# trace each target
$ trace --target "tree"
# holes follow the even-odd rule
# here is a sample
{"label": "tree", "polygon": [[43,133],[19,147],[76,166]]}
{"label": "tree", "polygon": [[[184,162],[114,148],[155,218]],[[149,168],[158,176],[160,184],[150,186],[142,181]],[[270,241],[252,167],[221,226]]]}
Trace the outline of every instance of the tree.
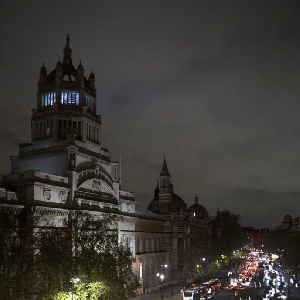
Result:
{"label": "tree", "polygon": [[239,249],[245,245],[245,238],[242,229],[241,225],[239,223],[240,217],[227,210],[225,210],[218,213],[214,220],[213,218],[212,225],[212,244],[213,252],[216,256],[223,255],[231,255],[233,251]]}
{"label": "tree", "polygon": [[32,286],[33,278],[33,271],[34,267],[32,263],[35,251],[34,250],[34,246],[33,237],[30,226],[28,226],[29,218],[27,218],[28,210],[24,208],[22,209],[14,209],[7,207],[1,207],[0,212],[0,279],[1,283],[0,288],[1,299],[26,299],[32,296],[31,291],[28,287]]}
{"label": "tree", "polygon": [[[100,218],[97,216],[79,211],[74,213],[71,220],[69,218],[69,228],[71,223],[72,230],[73,252],[73,276],[79,277],[81,281],[76,286],[76,291],[75,295],[79,297],[78,299],[97,299],[101,296],[104,299],[124,299],[128,298],[136,287],[136,282],[132,272],[132,255],[129,248],[125,247],[118,242],[118,234],[117,227],[118,218],[110,215],[105,215]],[[85,293],[83,296],[83,289]]]}
{"label": "tree", "polygon": [[277,229],[270,231],[265,242],[264,249],[271,254],[278,254],[281,264],[287,269],[289,269],[298,274],[300,271],[300,258],[299,254],[300,244],[300,231],[292,231],[288,229],[277,228]]}
{"label": "tree", "polygon": [[[61,219],[60,224],[47,220],[46,216],[33,217],[32,210],[25,209],[20,213],[16,214],[9,212],[2,213],[0,227],[0,278],[2,283],[0,287],[1,299],[30,299],[34,296],[38,299],[118,299],[128,299],[136,287],[137,282],[132,272],[132,256],[130,250],[124,247],[118,243],[118,217],[105,215],[101,216],[81,211],[71,212],[68,217]],[[14,244],[15,240],[20,242]],[[79,282],[74,280],[80,278]]]}

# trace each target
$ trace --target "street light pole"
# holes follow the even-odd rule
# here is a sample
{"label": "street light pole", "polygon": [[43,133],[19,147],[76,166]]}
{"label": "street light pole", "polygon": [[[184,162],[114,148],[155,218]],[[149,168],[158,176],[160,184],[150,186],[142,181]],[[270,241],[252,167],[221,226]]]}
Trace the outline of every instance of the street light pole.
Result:
{"label": "street light pole", "polygon": [[80,278],[73,279],[72,277],[72,300],[73,300],[74,288],[74,284],[75,282],[78,283],[80,282]]}
{"label": "street light pole", "polygon": [[287,282],[288,286],[287,297],[288,300],[289,298],[289,290],[290,276],[290,270],[288,270],[288,284]]}
{"label": "street light pole", "polygon": [[161,289],[162,298],[161,299],[163,300],[164,299],[163,294],[163,283],[165,276],[162,271],[163,267],[166,268],[168,267],[166,264],[165,265],[161,265],[161,273],[157,273],[157,275],[161,280],[162,284]]}

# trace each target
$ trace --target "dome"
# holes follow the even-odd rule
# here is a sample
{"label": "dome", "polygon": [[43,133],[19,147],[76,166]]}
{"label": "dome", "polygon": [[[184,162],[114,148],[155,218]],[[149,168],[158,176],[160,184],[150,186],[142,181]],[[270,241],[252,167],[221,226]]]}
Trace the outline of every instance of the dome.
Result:
{"label": "dome", "polygon": [[200,219],[208,219],[209,217],[209,215],[205,207],[199,204],[193,204],[192,206],[188,208],[188,212],[190,216]]}
{"label": "dome", "polygon": [[188,209],[188,214],[193,217],[204,220],[205,219],[209,219],[209,215],[207,211],[204,206],[203,206],[198,203],[198,199],[197,195],[196,195],[194,204],[190,207]]}
{"label": "dome", "polygon": [[154,199],[149,203],[149,204],[147,208],[147,210],[152,211],[154,213],[159,213],[158,208],[158,200]]}
{"label": "dome", "polygon": [[[184,201],[181,197],[176,194],[173,193],[172,196],[172,211],[181,209],[182,207],[184,211],[186,206],[186,205]],[[159,213],[158,204],[158,195],[154,197],[154,198],[149,204],[147,208],[147,210],[149,210],[155,213]]]}
{"label": "dome", "polygon": [[290,215],[286,215],[284,218],[284,221],[287,222],[292,222],[293,221],[291,216]]}
{"label": "dome", "polygon": [[186,205],[184,201],[181,197],[176,194],[173,193],[172,196],[172,210],[177,210],[182,208],[184,209]]}

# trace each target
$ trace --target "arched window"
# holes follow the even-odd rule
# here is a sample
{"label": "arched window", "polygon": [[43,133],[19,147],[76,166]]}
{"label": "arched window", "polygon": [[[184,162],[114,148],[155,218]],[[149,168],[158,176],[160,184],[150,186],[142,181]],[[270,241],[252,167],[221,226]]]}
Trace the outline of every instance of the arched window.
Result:
{"label": "arched window", "polygon": [[92,111],[94,111],[94,100],[89,98],[90,97],[86,97],[86,100],[85,104],[88,109]]}
{"label": "arched window", "polygon": [[56,93],[54,92],[50,92],[52,93],[46,93],[41,96],[41,106],[43,107],[52,105],[56,103]]}
{"label": "arched window", "polygon": [[75,92],[61,92],[61,104],[66,105],[79,105],[79,93]]}

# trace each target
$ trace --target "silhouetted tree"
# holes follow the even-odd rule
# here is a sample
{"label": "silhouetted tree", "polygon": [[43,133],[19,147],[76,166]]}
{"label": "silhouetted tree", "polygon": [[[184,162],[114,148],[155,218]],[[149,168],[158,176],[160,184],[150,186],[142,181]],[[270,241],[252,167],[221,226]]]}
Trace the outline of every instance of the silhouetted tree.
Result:
{"label": "silhouetted tree", "polygon": [[212,220],[212,248],[214,255],[229,255],[235,250],[239,249],[245,245],[245,238],[242,229],[241,225],[239,223],[240,217],[227,210],[217,212],[217,216]]}
{"label": "silhouetted tree", "polygon": [[[118,242],[117,218],[110,216],[101,216],[83,212],[73,212],[67,217],[62,219],[58,227],[57,222],[49,220],[45,216],[33,217],[32,210],[24,209],[17,213],[10,211],[0,211],[0,291],[1,299],[30,299],[34,296],[38,299],[70,299],[73,292],[73,299],[108,299],[126,299],[131,296],[133,291],[137,287],[137,282],[132,272],[132,258],[130,250],[122,246]],[[80,278],[79,282],[75,282],[75,278]]]}
{"label": "silhouetted tree", "polygon": [[298,274],[300,271],[300,258],[299,254],[300,244],[300,231],[292,231],[288,229],[277,228],[277,229],[270,231],[265,241],[264,246],[265,250],[271,254],[278,254],[281,264],[287,269],[289,269]]}

